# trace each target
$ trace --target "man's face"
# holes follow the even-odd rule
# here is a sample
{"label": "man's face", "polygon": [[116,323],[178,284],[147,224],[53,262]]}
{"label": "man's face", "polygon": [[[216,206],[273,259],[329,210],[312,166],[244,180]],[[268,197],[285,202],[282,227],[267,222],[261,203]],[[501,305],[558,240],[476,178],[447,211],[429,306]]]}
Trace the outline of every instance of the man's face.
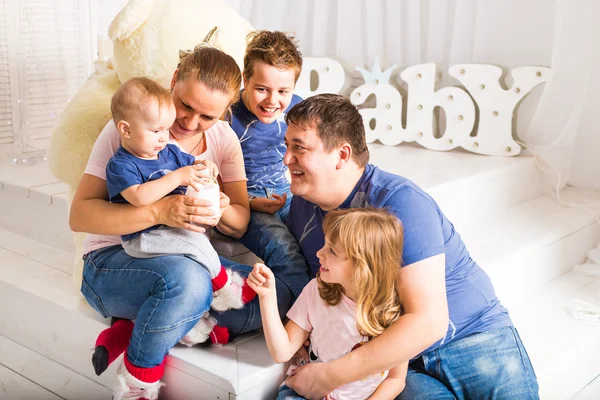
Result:
{"label": "man's face", "polygon": [[291,180],[290,188],[292,193],[318,205],[323,205],[335,200],[334,183],[339,156],[335,148],[331,152],[326,151],[323,143],[315,128],[305,129],[293,124],[288,126],[285,138],[287,150],[283,160],[290,170]]}

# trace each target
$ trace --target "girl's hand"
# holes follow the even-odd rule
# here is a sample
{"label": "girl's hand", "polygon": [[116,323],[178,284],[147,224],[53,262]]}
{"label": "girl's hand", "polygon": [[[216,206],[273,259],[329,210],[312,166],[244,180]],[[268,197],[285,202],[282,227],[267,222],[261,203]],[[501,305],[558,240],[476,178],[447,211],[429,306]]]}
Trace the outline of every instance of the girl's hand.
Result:
{"label": "girl's hand", "polygon": [[288,196],[284,193],[283,197],[277,194],[271,194],[272,199],[268,198],[259,197],[255,197],[251,202],[251,209],[255,211],[266,213],[273,214],[282,208],[285,204]]}
{"label": "girl's hand", "polygon": [[271,270],[264,264],[256,263],[253,270],[249,275],[247,281],[249,285],[257,294],[259,298],[263,298],[270,295],[275,295],[275,278]]}
{"label": "girl's hand", "polygon": [[163,198],[150,206],[156,224],[163,224],[171,227],[187,229],[191,231],[203,233],[207,230],[200,225],[216,226],[219,221],[221,215],[214,215],[214,211],[209,208],[210,202],[206,200],[189,196],[179,195],[172,195]]}

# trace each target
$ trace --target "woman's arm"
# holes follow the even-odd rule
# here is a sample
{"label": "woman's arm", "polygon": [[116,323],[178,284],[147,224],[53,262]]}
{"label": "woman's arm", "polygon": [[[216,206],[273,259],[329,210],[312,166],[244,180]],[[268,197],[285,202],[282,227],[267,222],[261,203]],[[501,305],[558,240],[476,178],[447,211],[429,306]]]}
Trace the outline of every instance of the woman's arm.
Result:
{"label": "woman's arm", "polygon": [[90,174],[84,174],[77,188],[71,207],[69,218],[70,229],[76,232],[83,232],[102,235],[123,235],[137,232],[155,225],[160,224],[187,229],[198,232],[202,232],[206,230],[200,226],[188,223],[191,214],[196,224],[205,224],[214,225],[218,220],[208,214],[212,211],[207,208],[208,201],[188,196],[175,195],[165,197],[152,205],[139,207],[128,204],[117,204],[108,202],[108,193],[105,180]]}
{"label": "woman's arm", "polygon": [[375,391],[369,398],[369,400],[386,400],[395,398],[404,390],[406,383],[406,379],[408,366],[408,362],[405,362],[390,370],[388,375]]}
{"label": "woman's arm", "polygon": [[245,234],[250,217],[247,190],[245,181],[222,183],[222,190],[229,198],[230,203],[222,215],[217,227],[221,233],[234,238],[239,239]]}
{"label": "woman's arm", "polygon": [[445,281],[445,255],[440,254],[401,268],[398,280],[398,290],[403,302],[405,313],[379,336],[363,346],[336,360],[326,363],[313,363],[300,367],[295,374],[286,380],[286,384],[294,389],[299,394],[305,397],[323,397],[336,388],[349,383],[394,367],[409,360],[439,340],[446,334],[448,326],[448,310]]}

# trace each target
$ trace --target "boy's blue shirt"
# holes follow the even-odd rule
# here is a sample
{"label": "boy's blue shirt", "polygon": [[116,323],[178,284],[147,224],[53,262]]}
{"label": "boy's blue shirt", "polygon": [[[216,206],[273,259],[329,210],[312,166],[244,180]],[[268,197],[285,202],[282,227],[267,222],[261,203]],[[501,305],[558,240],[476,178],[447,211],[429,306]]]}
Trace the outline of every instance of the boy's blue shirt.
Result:
{"label": "boy's blue shirt", "polygon": [[[158,158],[154,160],[141,159],[131,154],[121,146],[110,159],[107,165],[106,172],[106,178],[110,201],[114,203],[128,203],[120,193],[129,187],[158,179],[170,172],[185,166],[193,165],[195,157],[189,154],[182,152],[179,147],[173,144],[168,144],[165,148],[158,153]],[[145,232],[157,228],[156,226],[131,234],[122,236],[122,240],[130,240],[138,236],[141,232]],[[183,186],[179,186],[168,195],[186,193],[187,187]]]}
{"label": "boy's blue shirt", "polygon": [[[496,296],[490,279],[471,257],[460,236],[432,198],[413,182],[403,177],[386,172],[368,163],[364,173],[347,199],[340,205],[340,209],[363,207],[373,207],[387,209],[401,220],[404,229],[403,266],[409,265],[439,254],[445,254],[446,270],[446,288],[450,318],[446,336],[424,352],[440,346],[446,342],[472,334],[512,325],[507,311],[500,303]],[[310,267],[312,276],[319,270],[319,263],[316,253],[324,244],[322,224],[326,212],[316,205],[298,196],[293,196],[287,221],[290,231],[298,241]]]}
{"label": "boy's blue shirt", "polygon": [[287,167],[282,163],[286,150],[284,142],[287,125],[284,120],[284,116],[293,106],[302,101],[299,96],[293,95],[290,104],[277,120],[269,124],[262,123],[253,113],[248,110],[241,99],[232,106],[232,113],[230,124],[238,137],[242,148],[247,179],[247,189],[279,188],[288,184],[285,174]]}

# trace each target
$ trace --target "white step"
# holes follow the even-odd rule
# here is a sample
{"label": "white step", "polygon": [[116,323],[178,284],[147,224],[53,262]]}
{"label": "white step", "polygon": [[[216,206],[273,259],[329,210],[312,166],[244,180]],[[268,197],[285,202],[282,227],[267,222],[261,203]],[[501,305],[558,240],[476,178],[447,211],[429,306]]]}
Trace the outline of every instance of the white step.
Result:
{"label": "white step", "polygon": [[[90,361],[95,337],[108,325],[85,301],[73,286],[71,276],[59,269],[30,258],[35,250],[29,250],[29,258],[23,255],[23,245],[19,243],[19,235],[0,229],[0,236],[11,239],[0,243],[0,326],[0,334],[32,351],[56,362],[107,388],[114,386],[115,364],[100,377],[95,375]],[[269,356],[262,335],[257,333],[241,337],[228,346],[207,349],[180,347],[173,348],[167,364],[166,378],[168,385],[164,390],[165,399],[197,398],[198,393],[203,393],[203,399],[250,399],[265,398],[272,395],[283,378],[284,366],[274,363]],[[69,252],[60,253],[55,257],[63,257],[64,262],[71,261]],[[37,248],[45,249],[45,244],[37,242]],[[80,399],[76,395],[65,398]],[[32,239],[24,238],[31,245]]]}

